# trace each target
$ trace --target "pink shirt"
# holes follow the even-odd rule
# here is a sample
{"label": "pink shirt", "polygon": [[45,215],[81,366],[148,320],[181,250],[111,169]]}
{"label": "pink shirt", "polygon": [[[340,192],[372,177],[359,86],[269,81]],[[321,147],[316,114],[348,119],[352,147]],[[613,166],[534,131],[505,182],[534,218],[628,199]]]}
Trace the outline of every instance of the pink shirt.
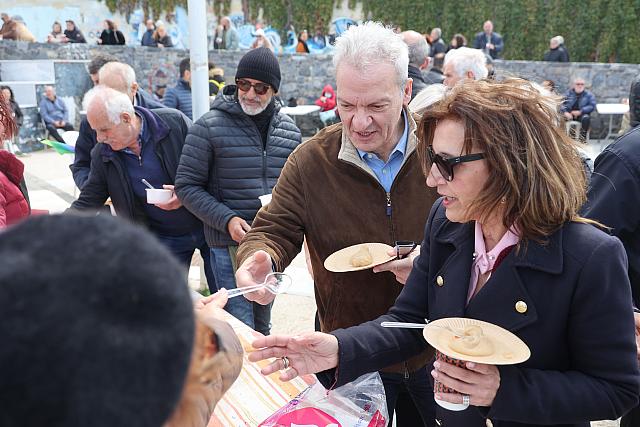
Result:
{"label": "pink shirt", "polygon": [[467,305],[475,292],[480,274],[489,273],[488,281],[495,263],[502,251],[511,246],[516,245],[519,241],[519,236],[510,229],[506,232],[495,247],[487,253],[480,223],[475,221],[475,244],[474,259],[472,266],[471,275],[467,299]]}

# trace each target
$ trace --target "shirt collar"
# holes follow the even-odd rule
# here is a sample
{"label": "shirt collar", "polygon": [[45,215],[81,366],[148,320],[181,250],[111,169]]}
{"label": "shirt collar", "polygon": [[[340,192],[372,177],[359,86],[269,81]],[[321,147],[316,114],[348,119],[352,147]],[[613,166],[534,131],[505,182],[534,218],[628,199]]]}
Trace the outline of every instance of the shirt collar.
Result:
{"label": "shirt collar", "polygon": [[520,238],[511,228],[507,230],[498,243],[493,249],[488,252],[486,250],[481,224],[477,221],[475,223],[475,248],[474,253],[475,259],[474,264],[483,261],[487,263],[488,271],[492,269],[495,261],[500,253],[507,247],[515,245],[519,242]]}
{"label": "shirt collar", "polygon": [[[408,120],[406,115],[406,111],[403,109],[402,111],[404,123],[404,128],[403,133],[397,143],[396,146],[388,158],[391,159],[397,151],[403,157],[406,151],[408,137],[409,127]],[[366,157],[369,153],[356,148],[360,157],[363,159],[366,159]]]}

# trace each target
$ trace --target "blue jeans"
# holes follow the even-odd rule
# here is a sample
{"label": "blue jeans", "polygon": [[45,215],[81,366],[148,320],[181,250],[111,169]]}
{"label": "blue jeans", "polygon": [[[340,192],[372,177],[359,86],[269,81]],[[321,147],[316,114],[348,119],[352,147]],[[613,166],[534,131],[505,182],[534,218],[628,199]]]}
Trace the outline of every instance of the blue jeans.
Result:
{"label": "blue jeans", "polygon": [[154,233],[159,240],[174,254],[180,264],[184,266],[188,272],[195,249],[198,249],[203,259],[205,274],[210,292],[213,293],[217,290],[214,273],[212,272],[209,258],[210,256],[209,248],[205,239],[203,228],[202,227],[197,230],[187,234],[179,236],[171,236]]}
{"label": "blue jeans", "polygon": [[420,426],[431,427],[435,426],[435,404],[433,393],[433,387],[429,379],[428,365],[416,371],[408,373],[408,379],[404,374],[398,373],[393,373],[379,372],[384,386],[389,414],[389,421],[388,426],[392,426],[394,408],[396,412],[396,423],[397,427],[416,427]]}
{"label": "blue jeans", "polygon": [[[249,301],[243,297],[230,298],[225,308],[225,310],[250,327],[264,335],[269,335],[271,324],[270,325],[272,303],[265,306]],[[228,247],[210,247],[210,255],[211,266],[218,288],[236,289],[235,273]]]}

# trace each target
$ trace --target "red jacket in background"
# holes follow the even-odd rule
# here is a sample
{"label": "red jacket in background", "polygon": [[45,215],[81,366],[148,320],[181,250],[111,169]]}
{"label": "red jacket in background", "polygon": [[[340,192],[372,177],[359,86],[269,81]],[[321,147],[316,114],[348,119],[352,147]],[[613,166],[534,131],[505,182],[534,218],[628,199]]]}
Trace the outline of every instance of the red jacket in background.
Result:
{"label": "red jacket in background", "polygon": [[24,168],[24,164],[13,155],[7,151],[0,150],[0,229],[15,223],[29,215],[30,211],[29,205],[19,186],[23,178]]}
{"label": "red jacket in background", "polygon": [[[328,111],[334,109],[336,106],[336,101],[335,94],[334,90],[330,84],[327,84],[323,89],[321,97],[316,100],[315,104],[321,107],[321,111]],[[329,97],[325,96],[330,93]]]}

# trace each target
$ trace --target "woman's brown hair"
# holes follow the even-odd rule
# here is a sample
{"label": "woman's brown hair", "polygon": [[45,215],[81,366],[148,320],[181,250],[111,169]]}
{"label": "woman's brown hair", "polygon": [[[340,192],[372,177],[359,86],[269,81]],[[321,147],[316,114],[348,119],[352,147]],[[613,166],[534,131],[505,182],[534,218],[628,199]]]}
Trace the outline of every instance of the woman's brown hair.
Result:
{"label": "woman's brown hair", "polygon": [[462,123],[465,130],[463,153],[483,152],[489,169],[489,177],[477,198],[468,209],[482,222],[486,221],[493,212],[503,212],[502,223],[506,228],[515,226],[523,240],[530,239],[542,241],[568,221],[590,222],[578,216],[578,212],[586,199],[586,180],[584,170],[575,143],[560,126],[556,104],[526,80],[512,78],[499,82],[483,80],[479,81],[466,80],[458,83],[443,99],[425,112],[419,127],[419,152],[425,173],[429,173],[431,165],[426,155],[427,147],[432,145],[437,121],[448,119]]}
{"label": "woman's brown hair", "polygon": [[8,99],[5,99],[0,92],[0,142],[6,139],[11,139],[15,134],[17,130],[16,124],[13,115],[13,111]]}

